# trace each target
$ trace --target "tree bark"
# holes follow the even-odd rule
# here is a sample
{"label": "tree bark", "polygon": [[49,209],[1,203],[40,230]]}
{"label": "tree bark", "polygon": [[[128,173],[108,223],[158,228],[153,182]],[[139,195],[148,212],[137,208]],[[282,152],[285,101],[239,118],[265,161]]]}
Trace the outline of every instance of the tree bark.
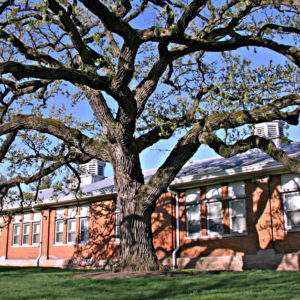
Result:
{"label": "tree bark", "polygon": [[120,245],[119,266],[120,270],[140,271],[151,270],[159,270],[159,264],[154,249],[152,237],[151,216],[155,209],[155,205],[145,205],[144,197],[137,196],[139,190],[144,183],[144,180],[138,156],[133,155],[129,155],[120,150],[117,146],[114,152],[116,154],[114,166],[115,176],[115,186],[117,190],[117,204],[119,208],[120,232]]}

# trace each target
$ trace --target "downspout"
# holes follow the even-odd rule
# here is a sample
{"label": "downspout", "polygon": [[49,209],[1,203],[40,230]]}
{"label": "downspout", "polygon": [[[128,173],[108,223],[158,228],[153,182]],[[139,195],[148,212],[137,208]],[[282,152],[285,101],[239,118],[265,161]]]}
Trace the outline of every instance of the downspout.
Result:
{"label": "downspout", "polygon": [[173,193],[176,195],[175,200],[175,208],[176,226],[176,248],[173,250],[172,255],[172,265],[174,269],[177,267],[176,258],[178,250],[179,252],[180,246],[180,239],[179,214],[179,194],[177,191],[169,189],[168,187],[168,191],[171,193]]}
{"label": "downspout", "polygon": [[37,258],[36,259],[36,267],[39,267],[39,262],[42,255],[42,247],[43,231],[43,216],[42,212],[33,208],[31,209],[35,212],[40,212],[41,216],[40,217],[40,233],[39,250],[39,254]]}

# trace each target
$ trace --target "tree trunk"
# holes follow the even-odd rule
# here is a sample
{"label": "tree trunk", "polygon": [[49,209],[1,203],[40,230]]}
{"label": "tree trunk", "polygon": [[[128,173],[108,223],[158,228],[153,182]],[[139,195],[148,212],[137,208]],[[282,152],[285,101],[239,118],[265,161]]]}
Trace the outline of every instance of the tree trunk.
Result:
{"label": "tree trunk", "polygon": [[[120,247],[119,266],[121,270],[143,271],[144,270],[159,270],[159,264],[154,249],[152,237],[151,216],[155,208],[155,206],[144,205],[142,197],[137,196],[139,188],[144,184],[144,180],[139,160],[139,158],[133,155],[127,155],[123,153],[115,157],[118,161],[115,160],[114,168],[115,174],[115,184],[117,192],[117,202],[120,212],[119,218],[120,222]],[[118,152],[116,148],[114,152],[116,154]]]}
{"label": "tree trunk", "polygon": [[121,270],[143,271],[148,270],[158,270],[159,266],[155,252],[152,239],[151,216],[153,212],[153,208],[143,208],[141,204],[141,200],[134,197],[133,199],[120,199],[123,203],[120,209],[120,266]]}

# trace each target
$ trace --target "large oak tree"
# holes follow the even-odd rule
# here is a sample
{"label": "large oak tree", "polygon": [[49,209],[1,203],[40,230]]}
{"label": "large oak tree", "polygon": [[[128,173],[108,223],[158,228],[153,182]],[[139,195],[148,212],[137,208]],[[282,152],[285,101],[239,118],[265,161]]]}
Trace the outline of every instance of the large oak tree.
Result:
{"label": "large oak tree", "polygon": [[[24,184],[36,183],[37,190],[43,178],[66,166],[75,172],[75,164],[83,163],[95,158],[112,164],[121,222],[120,267],[132,269],[157,269],[158,265],[152,242],[151,217],[157,199],[166,189],[183,166],[195,153],[201,145],[207,145],[226,158],[253,148],[260,148],[294,172],[300,172],[299,163],[289,157],[269,140],[252,135],[244,135],[234,129],[264,121],[283,120],[289,124],[297,125],[300,111],[299,79],[300,51],[296,44],[299,33],[299,1],[229,0],[220,1],[196,0],[189,1],[164,0],[73,1],[67,0],[21,1],[1,0],[0,15],[0,130],[1,140],[0,157],[2,165],[8,169],[7,180],[0,184],[1,199],[7,201],[10,192],[19,191],[22,200]],[[141,152],[159,142],[176,136],[177,142],[148,183],[144,182],[140,158]],[[89,105],[93,116],[84,120],[73,114],[77,105],[86,112]]]}

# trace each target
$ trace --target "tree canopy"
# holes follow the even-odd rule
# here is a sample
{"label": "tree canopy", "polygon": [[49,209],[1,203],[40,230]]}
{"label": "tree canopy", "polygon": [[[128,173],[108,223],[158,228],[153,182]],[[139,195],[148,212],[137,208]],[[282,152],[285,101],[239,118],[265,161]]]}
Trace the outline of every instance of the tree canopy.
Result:
{"label": "tree canopy", "polygon": [[[1,198],[6,200],[10,191],[17,187],[22,196],[22,184],[41,183],[42,178],[58,171],[61,167],[66,166],[76,173],[75,164],[81,164],[95,158],[112,164],[121,222],[121,261],[132,268],[149,269],[157,266],[152,243],[150,218],[158,198],[183,166],[204,143],[226,158],[253,148],[260,148],[294,172],[300,172],[299,163],[289,157],[269,140],[236,129],[265,121],[282,120],[291,125],[298,125],[300,108],[299,81],[300,51],[298,47],[300,2],[296,0],[245,0],[208,1],[204,0],[182,1],[161,0],[77,1],[62,0],[28,1],[1,1],[0,12],[0,133],[1,137],[0,162],[8,171],[6,181],[0,183]],[[161,140],[167,140],[174,136],[178,137],[178,141],[153,177],[145,184],[141,169],[140,154]]]}

